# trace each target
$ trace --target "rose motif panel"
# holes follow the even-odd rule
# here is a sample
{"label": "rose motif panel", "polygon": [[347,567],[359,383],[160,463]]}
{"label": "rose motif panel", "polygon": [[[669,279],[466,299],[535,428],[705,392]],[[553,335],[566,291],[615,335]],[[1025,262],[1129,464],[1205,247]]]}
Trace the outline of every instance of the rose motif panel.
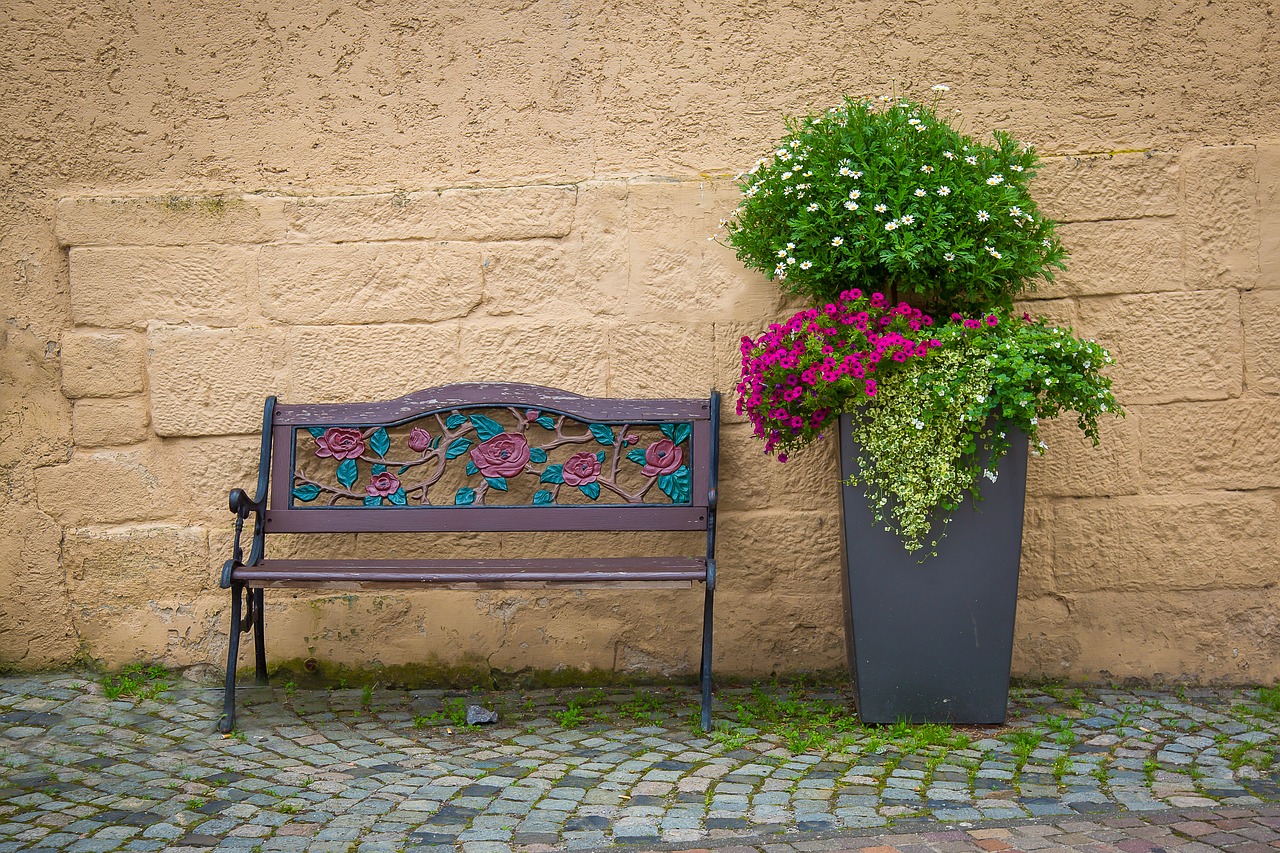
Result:
{"label": "rose motif panel", "polygon": [[691,501],[691,423],[588,423],[554,411],[490,406],[438,411],[401,424],[357,428],[338,425],[294,430],[292,508],[348,506],[385,507],[650,504],[654,505],[689,505]]}

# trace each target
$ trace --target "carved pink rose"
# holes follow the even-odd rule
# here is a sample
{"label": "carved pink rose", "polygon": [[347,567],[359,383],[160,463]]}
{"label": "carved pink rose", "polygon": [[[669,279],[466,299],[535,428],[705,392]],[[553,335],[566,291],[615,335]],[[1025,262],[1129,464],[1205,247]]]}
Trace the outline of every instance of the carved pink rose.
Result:
{"label": "carved pink rose", "polygon": [[400,482],[396,476],[388,472],[384,472],[379,474],[373,475],[369,484],[366,489],[368,495],[375,497],[387,497],[395,493],[400,487]]}
{"label": "carved pink rose", "polygon": [[470,458],[482,475],[488,478],[516,476],[523,471],[530,458],[530,449],[524,436],[517,433],[501,433],[476,446],[470,450]]}
{"label": "carved pink rose", "polygon": [[645,451],[646,464],[642,468],[642,474],[650,477],[674,473],[681,465],[683,458],[682,450],[669,439],[663,438],[650,445]]}
{"label": "carved pink rose", "polygon": [[595,453],[589,452],[580,452],[570,457],[562,466],[562,474],[564,482],[571,486],[581,486],[595,482],[598,478],[601,468],[601,462]]}
{"label": "carved pink rose", "polygon": [[412,429],[408,439],[408,445],[412,451],[421,453],[427,450],[430,446],[431,436],[427,430],[420,428]]}
{"label": "carved pink rose", "polygon": [[357,459],[365,452],[365,444],[361,431],[353,428],[330,428],[321,436],[316,438],[317,449],[316,456],[324,458],[333,458],[337,460]]}

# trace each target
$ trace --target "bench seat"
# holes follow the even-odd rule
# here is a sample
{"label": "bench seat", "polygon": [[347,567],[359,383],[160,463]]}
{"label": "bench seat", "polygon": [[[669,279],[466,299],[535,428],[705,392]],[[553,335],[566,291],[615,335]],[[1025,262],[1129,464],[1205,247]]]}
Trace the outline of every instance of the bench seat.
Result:
{"label": "bench seat", "polygon": [[557,586],[623,584],[639,588],[639,584],[689,588],[693,582],[706,582],[707,563],[706,558],[620,557],[616,558],[532,558],[456,560],[265,560],[258,565],[235,569],[232,577],[252,588],[281,588],[314,586],[359,588],[467,585],[502,587],[517,585]]}

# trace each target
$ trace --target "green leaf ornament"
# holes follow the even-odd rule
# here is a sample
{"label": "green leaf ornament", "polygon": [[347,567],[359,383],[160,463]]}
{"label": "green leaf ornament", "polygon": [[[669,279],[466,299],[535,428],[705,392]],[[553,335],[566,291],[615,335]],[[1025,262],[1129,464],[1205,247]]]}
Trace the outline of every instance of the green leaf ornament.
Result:
{"label": "green leaf ornament", "polygon": [[455,496],[455,505],[461,506],[474,504],[476,495],[475,490],[468,487],[463,487],[458,489]]}
{"label": "green leaf ornament", "polygon": [[455,429],[467,422],[467,418],[460,414],[455,412],[446,419],[446,427],[449,429]]}
{"label": "green leaf ornament", "polygon": [[530,462],[541,464],[546,462],[548,457],[547,453],[543,448],[530,448]]}
{"label": "green leaf ornament", "polygon": [[548,465],[541,474],[540,479],[540,483],[560,484],[564,483],[562,470],[563,466],[560,464]]}
{"label": "green leaf ornament", "polygon": [[615,441],[615,435],[613,430],[609,426],[602,424],[590,424],[588,427],[592,434],[601,445],[612,446]]}
{"label": "green leaf ornament", "polygon": [[504,432],[505,428],[497,422],[483,415],[477,414],[470,414],[469,419],[481,441],[486,441]]}
{"label": "green leaf ornament", "polygon": [[465,438],[457,438],[450,444],[445,453],[446,459],[454,459],[466,453],[470,448],[472,444],[472,440]]}
{"label": "green leaf ornament", "polygon": [[544,505],[550,505],[554,503],[553,492],[546,490],[539,490],[534,493],[533,500],[533,505],[537,506]]}
{"label": "green leaf ornament", "polygon": [[598,499],[601,492],[601,488],[598,482],[593,482],[578,486],[579,491],[580,491],[589,498],[594,501]]}
{"label": "green leaf ornament", "polygon": [[491,488],[502,491],[508,491],[508,485],[506,479],[501,477],[486,477],[485,480]]}
{"label": "green leaf ornament", "polygon": [[358,468],[355,459],[346,459],[338,466],[336,474],[339,483],[346,488],[350,489],[356,481],[358,474]]}
{"label": "green leaf ornament", "polygon": [[381,457],[384,457],[390,447],[390,440],[387,432],[385,428],[380,427],[374,432],[370,438],[369,443],[370,448]]}
{"label": "green leaf ornament", "polygon": [[382,505],[382,496],[366,496],[363,502],[365,507],[374,507]]}
{"label": "green leaf ornament", "polygon": [[691,503],[691,473],[688,466],[682,466],[671,474],[659,476],[657,482],[660,489],[671,499],[672,503],[681,504]]}
{"label": "green leaf ornament", "polygon": [[643,465],[647,464],[645,451],[639,447],[628,452],[626,458],[636,464]]}
{"label": "green leaf ornament", "polygon": [[299,500],[306,502],[314,501],[321,492],[320,486],[310,483],[306,483],[294,488],[293,492],[293,496]]}

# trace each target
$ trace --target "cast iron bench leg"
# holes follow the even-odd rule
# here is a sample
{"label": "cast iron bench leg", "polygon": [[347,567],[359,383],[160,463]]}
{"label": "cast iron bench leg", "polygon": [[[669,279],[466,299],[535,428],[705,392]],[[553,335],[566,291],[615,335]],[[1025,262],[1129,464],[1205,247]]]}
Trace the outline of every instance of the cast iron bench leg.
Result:
{"label": "cast iron bench leg", "polygon": [[253,627],[255,646],[255,681],[258,686],[268,686],[269,682],[266,663],[264,629],[264,590],[260,588],[250,592],[254,596],[253,605]]}
{"label": "cast iron bench leg", "polygon": [[703,731],[711,732],[712,677],[712,621],[714,588],[713,582],[707,584],[704,603],[704,615],[702,661],[700,670],[702,699],[701,710],[701,724]]}
{"label": "cast iron bench leg", "polygon": [[223,712],[218,722],[218,730],[224,734],[230,733],[235,727],[235,696],[236,670],[239,648],[239,639],[242,632],[241,597],[243,584],[232,583],[232,603],[230,623],[230,629]]}

